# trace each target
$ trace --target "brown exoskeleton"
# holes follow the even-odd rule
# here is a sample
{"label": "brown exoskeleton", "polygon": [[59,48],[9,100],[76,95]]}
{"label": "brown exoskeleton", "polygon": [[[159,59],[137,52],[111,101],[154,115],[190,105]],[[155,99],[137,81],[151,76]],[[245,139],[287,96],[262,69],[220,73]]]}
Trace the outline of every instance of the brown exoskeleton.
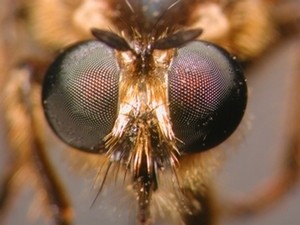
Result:
{"label": "brown exoskeleton", "polygon": [[[175,119],[171,111],[177,108],[171,103],[185,99],[191,101],[196,97],[186,92],[186,96],[176,95],[173,100],[168,100],[167,81],[170,77],[163,76],[144,80],[133,74],[146,74],[149,78],[157,74],[166,74],[178,53],[177,49],[187,45],[197,38],[212,42],[224,48],[243,62],[255,60],[262,54],[286,32],[277,30],[280,25],[287,24],[295,33],[299,27],[294,23],[296,16],[280,20],[284,7],[291,10],[297,5],[291,1],[292,7],[279,1],[167,1],[115,1],[87,0],[77,1],[59,0],[55,1],[35,0],[30,2],[18,1],[14,4],[3,2],[1,27],[5,32],[1,39],[1,83],[4,89],[1,96],[4,100],[3,107],[7,121],[9,152],[1,190],[1,222],[6,221],[4,212],[20,187],[32,182],[35,186],[42,204],[46,206],[44,211],[58,224],[83,224],[135,224],[215,224],[221,213],[215,202],[210,186],[210,174],[218,164],[220,150],[216,149],[197,153],[203,143],[198,141],[195,145],[191,144],[189,138],[174,129],[173,125],[181,131],[185,126],[173,124]],[[101,154],[90,154],[52,143],[58,141],[47,127],[42,111],[41,88],[47,68],[58,54],[57,51],[84,40],[95,39],[91,33],[92,27],[94,35],[100,40],[102,50],[107,52],[107,46],[112,49],[102,57],[104,61],[116,57],[116,70],[120,67],[120,77],[114,78],[120,82],[117,102],[122,103],[109,110],[105,118],[113,117],[114,121],[107,128],[109,132],[100,134],[101,140],[95,145],[85,145],[84,140],[95,134],[95,129],[90,130],[90,135],[85,135],[85,125],[90,126],[96,122],[81,121],[78,139],[71,127],[74,119],[71,114],[59,119],[64,133],[59,132],[55,122],[49,121],[51,125],[61,138],[72,146],[88,152],[100,152]],[[88,203],[78,202],[84,206],[85,213],[75,204],[73,210],[68,199],[76,203],[71,193],[69,196],[64,192],[71,192],[64,178],[64,187],[55,174],[57,165],[53,166],[55,159],[51,152],[61,148],[70,155],[73,170],[86,170],[85,175],[98,170],[92,197],[87,199]],[[48,118],[60,113],[55,111],[64,95],[59,95],[63,91],[56,81],[57,69],[66,64],[59,59],[46,74],[53,73],[47,86],[54,86],[43,91],[43,103]],[[291,132],[291,157],[286,172],[282,177],[286,182],[279,183],[282,191],[296,179],[299,166],[297,142],[298,132],[296,125]],[[87,107],[92,106],[87,102],[96,90],[84,87],[99,82],[94,77],[92,82],[79,83],[74,90],[75,100],[85,95]],[[48,96],[55,92],[59,96],[52,108],[47,109]],[[76,60],[78,51],[73,58],[71,51],[67,50],[67,57],[72,59],[68,64]],[[100,81],[101,86],[109,89],[108,82]],[[30,215],[35,214],[36,207],[32,206]],[[91,214],[86,222],[83,214]],[[218,144],[208,142],[210,148]],[[110,93],[104,98],[110,98],[115,88]],[[74,183],[82,181],[84,177],[80,177]],[[279,190],[276,185],[272,185],[273,190]],[[181,76],[177,82],[187,79]],[[192,46],[185,53],[197,47]],[[49,153],[51,160],[46,159]],[[200,103],[194,101],[193,106]],[[59,175],[63,176],[63,168]],[[90,211],[88,204],[92,204]]]}

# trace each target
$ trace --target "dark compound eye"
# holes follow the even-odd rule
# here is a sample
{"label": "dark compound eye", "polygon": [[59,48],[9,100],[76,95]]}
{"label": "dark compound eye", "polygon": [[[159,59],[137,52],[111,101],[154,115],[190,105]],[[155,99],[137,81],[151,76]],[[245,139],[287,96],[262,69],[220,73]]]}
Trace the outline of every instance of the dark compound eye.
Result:
{"label": "dark compound eye", "polygon": [[117,116],[117,112],[119,89],[118,85],[119,81],[119,67],[114,56],[115,51],[98,41],[88,41],[76,45],[67,50],[59,56],[55,60],[48,70],[45,77],[42,96],[44,110],[47,118],[50,125],[58,136],[67,143],[74,147],[87,151],[99,151],[99,147],[103,145],[103,139],[112,129]]}
{"label": "dark compound eye", "polygon": [[193,41],[178,49],[177,55],[174,57],[169,69],[169,106],[172,125],[175,136],[184,143],[178,143],[179,150],[184,153],[189,153],[206,150],[219,144],[229,137],[239,124],[241,120],[245,110],[247,98],[247,91],[246,84],[241,67],[226,51],[214,45],[205,42]]}

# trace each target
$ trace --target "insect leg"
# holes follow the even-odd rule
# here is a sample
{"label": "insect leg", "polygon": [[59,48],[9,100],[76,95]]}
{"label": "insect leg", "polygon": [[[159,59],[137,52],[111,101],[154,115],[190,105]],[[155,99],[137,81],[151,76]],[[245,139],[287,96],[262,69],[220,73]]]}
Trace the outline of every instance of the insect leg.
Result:
{"label": "insect leg", "polygon": [[[11,180],[12,184],[17,184],[20,180],[27,181],[32,177],[30,173],[38,179],[38,188],[44,190],[47,195],[47,205],[56,224],[61,225],[71,223],[72,213],[68,200],[53,170],[51,165],[48,161],[45,151],[46,149],[43,141],[41,123],[43,115],[40,110],[40,89],[39,85],[32,81],[32,73],[30,66],[26,65],[18,69],[13,70],[10,78],[6,86],[5,97],[5,113],[8,123],[8,136],[14,161],[15,167]],[[30,171],[29,175],[23,171]]]}

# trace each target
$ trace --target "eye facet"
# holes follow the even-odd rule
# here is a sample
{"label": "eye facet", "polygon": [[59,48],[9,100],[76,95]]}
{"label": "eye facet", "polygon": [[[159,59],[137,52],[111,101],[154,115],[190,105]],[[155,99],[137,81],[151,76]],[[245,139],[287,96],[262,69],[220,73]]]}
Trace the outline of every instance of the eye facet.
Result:
{"label": "eye facet", "polygon": [[170,116],[174,133],[179,140],[178,145],[180,151],[184,153],[189,153],[201,151],[209,149],[219,144],[229,137],[239,124],[241,120],[245,110],[247,98],[247,91],[245,79],[241,68],[237,62],[224,50],[212,44],[198,41],[193,41],[178,49],[177,54],[173,59],[168,72],[168,82],[169,104]]}
{"label": "eye facet", "polygon": [[111,130],[114,124],[117,114],[119,73],[120,69],[114,55],[114,50],[99,41],[87,41],[73,46],[57,57],[48,70],[45,77],[42,96],[44,111],[50,125],[57,135],[68,144],[74,147],[85,151],[94,152],[98,152],[103,143],[103,139]]}

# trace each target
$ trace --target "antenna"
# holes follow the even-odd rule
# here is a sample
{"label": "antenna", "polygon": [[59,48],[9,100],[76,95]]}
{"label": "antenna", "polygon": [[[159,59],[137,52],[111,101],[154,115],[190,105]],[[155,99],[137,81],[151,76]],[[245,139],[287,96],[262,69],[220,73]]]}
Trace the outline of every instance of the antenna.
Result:
{"label": "antenna", "polygon": [[154,35],[155,30],[154,32],[154,30],[157,25],[169,10],[171,9],[181,1],[182,0],[177,0],[177,1],[170,5],[159,17],[156,22],[151,29],[151,33],[150,37],[153,37]]}

